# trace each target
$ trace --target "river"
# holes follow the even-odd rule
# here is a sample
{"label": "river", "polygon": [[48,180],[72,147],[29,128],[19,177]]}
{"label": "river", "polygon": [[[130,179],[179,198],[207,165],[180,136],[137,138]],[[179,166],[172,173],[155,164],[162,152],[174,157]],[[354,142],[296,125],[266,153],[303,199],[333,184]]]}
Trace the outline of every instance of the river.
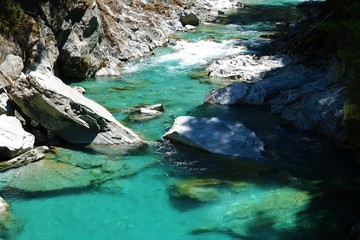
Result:
{"label": "river", "polygon": [[[136,131],[148,144],[140,149],[106,148],[95,149],[69,146],[59,146],[41,162],[5,172],[0,175],[1,194],[11,205],[16,233],[3,238],[24,240],[81,239],[92,240],[108,239],[191,240],[270,239],[344,239],[351,227],[357,221],[355,212],[359,213],[358,193],[352,190],[359,172],[351,157],[335,147],[332,141],[315,133],[282,126],[278,116],[272,115],[267,107],[203,105],[204,96],[212,89],[226,85],[230,81],[205,77],[202,71],[211,62],[221,57],[237,54],[252,53],[253,49],[267,42],[257,38],[263,33],[276,31],[275,24],[298,16],[294,6],[298,1],[284,1],[248,0],[243,2],[253,6],[233,12],[226,24],[206,24],[198,27],[195,31],[176,34],[177,44],[155,50],[153,54],[141,60],[127,64],[122,78],[94,79],[72,84],[86,88],[86,96],[105,106],[120,122]],[[218,117],[224,120],[241,122],[256,133],[267,145],[265,155],[269,164],[259,165],[239,159],[226,159],[187,147],[162,141],[161,137],[172,125],[174,117],[188,115],[204,117]],[[164,115],[148,121],[141,121],[129,111],[132,106],[162,103],[165,109]],[[188,197],[179,198],[176,191],[183,191]]]}

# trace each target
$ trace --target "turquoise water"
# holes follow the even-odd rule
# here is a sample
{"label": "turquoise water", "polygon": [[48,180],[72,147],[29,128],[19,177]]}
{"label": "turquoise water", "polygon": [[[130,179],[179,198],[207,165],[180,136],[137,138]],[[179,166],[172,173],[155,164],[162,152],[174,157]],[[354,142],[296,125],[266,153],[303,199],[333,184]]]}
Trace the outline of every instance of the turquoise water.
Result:
{"label": "turquoise water", "polygon": [[[43,161],[0,174],[0,194],[11,204],[12,216],[8,233],[0,232],[0,238],[25,240],[30,239],[95,239],[155,239],[195,240],[200,239],[220,240],[241,239],[344,239],[360,212],[358,204],[359,194],[355,189],[359,172],[349,155],[337,149],[331,141],[314,133],[281,126],[279,117],[269,114],[268,107],[230,106],[217,106],[201,105],[206,93],[227,83],[199,76],[203,68],[212,61],[223,56],[250,52],[247,48],[239,47],[239,38],[244,46],[266,44],[255,39],[264,32],[274,30],[273,25],[278,19],[277,13],[284,10],[291,1],[272,1],[276,6],[265,6],[269,1],[258,1],[256,6],[248,11],[242,10],[230,17],[228,25],[211,24],[199,27],[195,32],[179,34],[180,39],[176,46],[158,49],[150,56],[126,67],[124,77],[109,79],[94,79],[74,84],[83,86],[86,90],[86,96],[97,101],[111,111],[115,117],[125,125],[135,130],[149,144],[139,149],[126,149],[119,147],[94,149],[66,146],[58,147]],[[161,137],[172,124],[175,117],[182,115],[209,117],[215,116],[225,120],[240,121],[257,133],[267,146],[265,154],[269,164],[259,165],[236,159],[222,158],[194,149],[161,141]],[[128,109],[136,105],[163,103],[165,110],[164,114],[149,121],[135,121]],[[267,20],[260,21],[250,14],[260,7],[269,11]]]}

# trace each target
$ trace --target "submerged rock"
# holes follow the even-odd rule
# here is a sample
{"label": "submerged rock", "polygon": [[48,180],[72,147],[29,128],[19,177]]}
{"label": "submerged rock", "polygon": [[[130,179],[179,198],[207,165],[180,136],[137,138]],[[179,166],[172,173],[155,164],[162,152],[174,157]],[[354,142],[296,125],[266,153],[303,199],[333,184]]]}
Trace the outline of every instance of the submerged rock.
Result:
{"label": "submerged rock", "polygon": [[11,98],[21,109],[23,113],[40,124],[48,130],[54,133],[66,141],[71,143],[82,144],[111,144],[138,143],[141,141],[139,137],[129,129],[121,125],[106,109],[95,102],[85,97],[77,91],[66,85],[59,79],[53,76],[51,72],[44,73],[32,72],[25,78],[19,79],[11,89],[9,94]]}
{"label": "submerged rock", "polygon": [[220,180],[214,179],[192,179],[190,180],[180,181],[173,184],[168,188],[169,195],[174,198],[186,198],[196,200],[200,202],[205,202],[217,200],[219,198],[219,194],[214,187],[220,185],[225,182]]}
{"label": "submerged rock", "polygon": [[32,148],[35,142],[35,138],[32,134],[25,131],[22,127],[21,123],[17,118],[4,115],[0,115],[0,153],[1,157],[7,159],[12,158]]}
{"label": "submerged rock", "polygon": [[213,153],[225,156],[237,157],[255,159],[262,159],[261,153],[264,149],[264,143],[258,138],[254,132],[246,128],[243,124],[235,122],[230,122],[222,121],[217,118],[200,118],[189,116],[183,116],[176,118],[174,124],[170,130],[162,136],[164,138],[169,139]]}
{"label": "submerged rock", "polygon": [[33,163],[17,169],[15,173],[16,177],[15,176],[11,182],[9,182],[8,187],[16,189],[27,192],[46,192],[57,191],[67,189],[86,188],[84,187],[90,186],[92,181],[95,177],[88,171],[82,169],[71,165],[53,161],[47,160],[40,160],[40,161]]}

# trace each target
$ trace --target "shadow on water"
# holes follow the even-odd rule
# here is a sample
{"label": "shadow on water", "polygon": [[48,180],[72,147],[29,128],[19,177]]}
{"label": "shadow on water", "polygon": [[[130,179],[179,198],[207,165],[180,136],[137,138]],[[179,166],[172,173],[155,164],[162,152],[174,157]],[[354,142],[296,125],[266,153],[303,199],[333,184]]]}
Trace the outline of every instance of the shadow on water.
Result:
{"label": "shadow on water", "polygon": [[[287,23],[292,22],[300,18],[303,12],[299,9],[293,4],[276,6],[266,5],[247,5],[243,8],[239,8],[236,12],[226,17],[227,22],[228,24],[245,25],[250,25],[260,23],[264,23],[268,23],[274,26],[278,23]],[[268,28],[264,29],[260,28],[256,28],[257,31],[267,30]],[[268,24],[265,26],[269,26]]]}
{"label": "shadow on water", "polygon": [[[359,220],[360,212],[360,207],[358,203],[360,198],[359,168],[352,155],[348,152],[335,147],[334,143],[329,139],[311,131],[305,131],[282,125],[279,117],[270,113],[269,108],[265,106],[234,106],[202,105],[187,114],[199,117],[217,117],[226,121],[238,121],[254,131],[257,135],[267,146],[264,154],[269,162],[275,167],[263,169],[254,162],[245,162],[241,159],[232,159],[219,157],[193,148],[180,145],[164,144],[160,150],[165,157],[165,166],[173,177],[187,179],[191,178],[218,179],[229,181],[238,181],[252,183],[259,187],[275,186],[280,187],[289,187],[305,192],[310,196],[310,200],[306,208],[296,214],[296,227],[292,229],[281,229],[277,227],[279,223],[270,216],[260,212],[248,222],[246,232],[250,233],[246,237],[225,228],[208,230],[211,232],[219,232],[242,239],[295,239],[346,239],[351,227]],[[183,212],[205,204],[170,199],[174,207]],[[271,232],[272,238],[265,237]],[[203,231],[195,234],[206,233],[207,229]]]}

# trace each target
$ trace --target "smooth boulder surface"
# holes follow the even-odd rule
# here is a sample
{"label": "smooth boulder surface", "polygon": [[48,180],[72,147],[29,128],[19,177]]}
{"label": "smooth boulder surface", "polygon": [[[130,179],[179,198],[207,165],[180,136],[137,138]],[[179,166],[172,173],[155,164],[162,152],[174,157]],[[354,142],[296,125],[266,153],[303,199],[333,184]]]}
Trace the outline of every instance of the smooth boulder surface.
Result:
{"label": "smooth boulder surface", "polygon": [[82,94],[65,84],[59,79],[53,76],[51,72],[44,73],[32,72],[25,78],[19,79],[11,89],[9,94],[12,100],[26,115],[40,124],[48,130],[54,133],[66,141],[71,143],[80,144],[110,144],[137,143],[141,142],[140,138],[133,132],[129,129],[121,125],[105,108],[93,101],[83,96]]}
{"label": "smooth boulder surface", "polygon": [[20,122],[17,118],[10,116],[3,115],[0,116],[0,156],[3,160],[12,158],[32,148],[35,142],[35,138],[32,134],[25,131],[22,127]]}
{"label": "smooth boulder surface", "polygon": [[261,153],[264,149],[264,143],[259,139],[257,137],[255,133],[247,128],[242,123],[221,121],[219,118],[200,118],[189,116],[182,116],[175,119],[174,125],[172,127],[162,138],[173,140],[188,145],[216,154],[225,156],[238,157],[253,159],[261,159],[262,157]]}
{"label": "smooth boulder surface", "polygon": [[[24,67],[23,61],[21,58],[21,57],[13,55],[14,54],[8,54],[0,65],[0,71],[1,71],[9,77],[10,79],[15,80],[20,76]],[[1,84],[0,87],[2,87]]]}

